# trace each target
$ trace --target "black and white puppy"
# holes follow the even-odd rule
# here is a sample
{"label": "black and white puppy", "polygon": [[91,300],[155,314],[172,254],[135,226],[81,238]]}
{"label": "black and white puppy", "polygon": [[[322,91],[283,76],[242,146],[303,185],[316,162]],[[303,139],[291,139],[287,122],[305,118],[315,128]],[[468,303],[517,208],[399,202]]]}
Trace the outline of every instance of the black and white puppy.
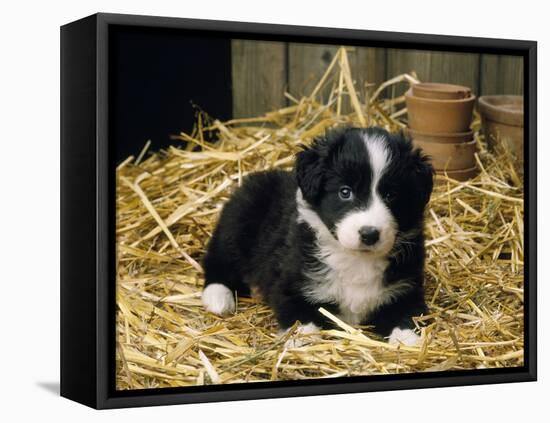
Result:
{"label": "black and white puppy", "polygon": [[381,336],[388,336],[391,343],[415,344],[418,340],[412,318],[426,312],[423,290],[424,258],[423,215],[433,187],[433,170],[427,158],[400,134],[391,134],[380,128],[348,128],[332,131],[298,154],[294,172],[270,171],[253,174],[246,178],[224,207],[217,226],[209,243],[204,261],[205,283],[202,299],[206,310],[221,315],[235,311],[235,292],[239,295],[259,294],[273,309],[281,329],[287,329],[299,320],[303,334],[332,326],[318,310],[321,306],[353,325],[372,325]]}

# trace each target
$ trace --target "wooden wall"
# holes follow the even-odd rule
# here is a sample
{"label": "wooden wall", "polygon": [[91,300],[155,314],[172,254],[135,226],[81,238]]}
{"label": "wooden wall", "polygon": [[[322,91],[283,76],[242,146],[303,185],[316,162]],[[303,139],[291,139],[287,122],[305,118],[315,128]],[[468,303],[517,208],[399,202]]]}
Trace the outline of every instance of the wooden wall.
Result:
{"label": "wooden wall", "polygon": [[[232,51],[233,113],[235,117],[253,116],[288,105],[288,101],[284,95],[285,90],[296,97],[308,94],[314,87],[331,61],[339,47],[330,45],[232,40]],[[364,90],[367,82],[377,84],[405,72],[415,71],[421,81],[446,82],[470,86],[476,95],[493,94],[523,94],[523,62],[521,57],[466,53],[434,52],[414,50],[353,47],[349,54],[350,65],[359,90]]]}

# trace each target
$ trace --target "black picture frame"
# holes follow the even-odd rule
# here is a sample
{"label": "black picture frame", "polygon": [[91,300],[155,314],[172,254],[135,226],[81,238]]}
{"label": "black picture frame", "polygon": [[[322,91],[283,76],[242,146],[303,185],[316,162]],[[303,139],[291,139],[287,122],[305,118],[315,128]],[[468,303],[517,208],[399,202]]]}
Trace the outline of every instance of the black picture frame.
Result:
{"label": "black picture frame", "polygon": [[[536,217],[537,61],[537,43],[528,41],[310,27],[98,13],[61,27],[61,395],[96,409],[329,394],[513,382],[533,381],[537,378],[536,303],[537,284],[536,263]],[[524,57],[525,116],[525,238],[525,358],[523,367],[382,376],[375,376],[299,381],[120,391],[114,390],[115,329],[114,268],[114,182],[113,143],[109,141],[112,124],[109,120],[110,89],[109,82],[109,36],[114,26],[133,26],[214,33],[232,38],[348,44],[367,44],[372,47],[388,47],[465,52],[477,52],[518,55]]]}

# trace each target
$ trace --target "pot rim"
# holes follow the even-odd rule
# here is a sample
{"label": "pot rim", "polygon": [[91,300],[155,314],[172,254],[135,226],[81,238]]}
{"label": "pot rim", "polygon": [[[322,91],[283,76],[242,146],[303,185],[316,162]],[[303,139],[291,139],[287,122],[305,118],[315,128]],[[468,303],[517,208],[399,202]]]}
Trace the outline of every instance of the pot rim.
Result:
{"label": "pot rim", "polygon": [[473,136],[475,131],[471,130],[462,132],[449,132],[445,133],[441,132],[435,132],[421,131],[413,129],[407,127],[408,135],[416,134],[421,136],[444,137],[449,137],[458,138],[468,136]]}
{"label": "pot rim", "polygon": [[469,141],[453,143],[444,143],[435,141],[419,140],[414,140],[413,138],[413,142],[416,142],[428,144],[436,144],[444,146],[454,146],[458,145],[465,146],[475,145],[477,140],[473,139]]}
{"label": "pot rim", "polygon": [[513,110],[502,108],[490,103],[490,100],[497,99],[501,99],[506,97],[515,100],[520,100],[523,105],[523,96],[519,95],[487,95],[479,97],[478,102],[479,110],[483,117],[491,121],[503,124],[520,127],[524,127],[524,113],[523,106],[521,110]]}
{"label": "pot rim", "polygon": [[437,99],[427,98],[415,96],[412,93],[412,87],[405,94],[405,99],[412,99],[415,101],[438,104],[452,104],[467,103],[475,101],[476,97],[473,93],[468,97],[460,99]]}
{"label": "pot rim", "polygon": [[[421,91],[434,93],[455,94],[464,94],[471,95],[471,89],[466,86],[455,84],[436,82],[419,82],[419,83],[412,85],[412,92]],[[460,98],[464,98],[468,96],[464,96]],[[421,96],[419,97],[426,98]]]}

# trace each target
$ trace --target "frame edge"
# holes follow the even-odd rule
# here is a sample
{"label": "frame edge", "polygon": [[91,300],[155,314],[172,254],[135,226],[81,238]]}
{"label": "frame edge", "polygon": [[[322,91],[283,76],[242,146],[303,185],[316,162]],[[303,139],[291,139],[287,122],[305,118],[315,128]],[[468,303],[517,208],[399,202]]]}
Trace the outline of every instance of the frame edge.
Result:
{"label": "frame edge", "polygon": [[60,395],[91,407],[97,406],[96,387],[97,382],[96,363],[97,330],[96,325],[96,274],[95,249],[96,163],[95,159],[96,117],[96,16],[93,15],[60,27],[61,78],[60,89],[61,104],[60,117],[61,150],[60,183],[61,193],[60,216],[61,237],[60,268],[61,272],[60,291]]}
{"label": "frame edge", "polygon": [[[529,318],[529,331],[532,335],[528,366],[506,374],[492,375],[486,374],[415,378],[399,381],[394,380],[350,383],[346,382],[324,385],[235,389],[231,391],[149,394],[130,396],[112,396],[109,389],[108,346],[109,321],[108,312],[111,306],[109,302],[108,255],[108,211],[110,206],[108,172],[108,83],[107,79],[108,65],[108,25],[137,25],[222,31],[238,33],[281,34],[295,33],[299,36],[314,37],[321,31],[329,36],[349,37],[359,41],[391,39],[395,42],[403,33],[345,29],[308,27],[172,18],[111,14],[100,13],[92,16],[96,23],[96,39],[97,47],[95,69],[96,85],[94,109],[97,120],[93,142],[96,149],[94,179],[97,186],[96,197],[95,236],[97,260],[94,264],[97,278],[94,282],[95,295],[94,299],[96,332],[94,338],[97,356],[94,363],[95,395],[93,402],[84,404],[100,409],[127,407],[272,398],[347,393],[457,386],[467,383],[472,385],[498,383],[533,381],[537,379],[536,366],[536,267],[530,269],[533,287],[529,293],[528,302],[534,301]],[[524,41],[418,34],[411,34],[420,37],[427,46],[433,42],[446,47],[460,45],[465,39],[470,41],[465,44],[471,48],[481,44],[498,50],[510,48],[529,52],[525,56],[529,63],[529,89],[536,89],[536,42]],[[534,205],[530,210],[529,229],[536,229],[536,90],[529,100],[529,138],[530,142],[529,157],[534,167],[534,176],[530,181],[530,198]],[[531,238],[536,252],[536,233],[530,232]],[[536,266],[536,258],[532,253],[528,261]]]}

